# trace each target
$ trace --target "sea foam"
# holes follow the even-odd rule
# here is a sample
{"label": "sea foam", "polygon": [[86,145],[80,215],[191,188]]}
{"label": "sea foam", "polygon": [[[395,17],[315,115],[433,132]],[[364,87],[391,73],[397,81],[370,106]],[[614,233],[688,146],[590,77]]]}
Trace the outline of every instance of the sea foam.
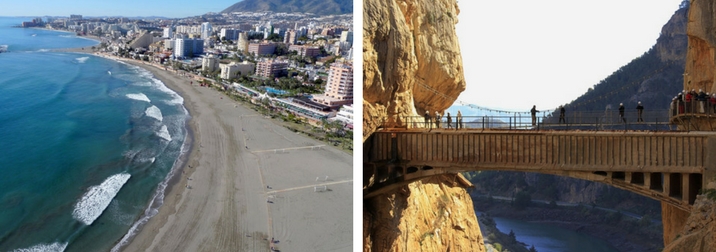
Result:
{"label": "sea foam", "polygon": [[157,107],[153,105],[150,107],[149,107],[145,110],[145,114],[150,117],[154,118],[161,122],[163,119],[163,117],[160,109]]}
{"label": "sea foam", "polygon": [[88,191],[82,197],[77,203],[73,212],[73,217],[87,225],[91,225],[102,213],[107,207],[122,187],[129,179],[131,175],[126,173],[122,173],[111,176],[99,185],[90,187]]}
{"label": "sea foam", "polygon": [[144,94],[143,93],[140,93],[136,94],[126,94],[126,98],[127,96],[128,98],[140,101],[151,102],[149,98]]}
{"label": "sea foam", "polygon": [[74,59],[76,60],[80,63],[84,63],[90,58],[88,57],[82,57]]}
{"label": "sea foam", "polygon": [[52,244],[40,244],[27,248],[13,250],[13,252],[60,252],[64,251],[68,244],[69,243],[54,243]]}
{"label": "sea foam", "polygon": [[172,140],[171,136],[168,131],[168,129],[166,125],[162,125],[162,126],[159,132],[155,133],[158,134],[156,135],[168,141],[170,141]]}

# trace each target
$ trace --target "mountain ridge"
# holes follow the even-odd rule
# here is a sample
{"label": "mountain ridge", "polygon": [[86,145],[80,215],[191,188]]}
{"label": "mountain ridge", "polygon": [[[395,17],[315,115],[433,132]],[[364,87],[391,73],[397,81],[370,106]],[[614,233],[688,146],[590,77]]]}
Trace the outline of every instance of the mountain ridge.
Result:
{"label": "mountain ridge", "polygon": [[353,0],[243,0],[232,5],[222,11],[221,13],[242,12],[259,12],[266,11],[292,13],[298,12],[303,13],[312,13],[318,15],[328,15],[349,14],[353,13]]}

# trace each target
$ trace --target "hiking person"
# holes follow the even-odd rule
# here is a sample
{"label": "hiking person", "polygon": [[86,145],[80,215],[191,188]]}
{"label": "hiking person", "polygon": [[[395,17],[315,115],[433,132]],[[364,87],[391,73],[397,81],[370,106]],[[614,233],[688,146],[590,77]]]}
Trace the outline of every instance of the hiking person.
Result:
{"label": "hiking person", "polygon": [[425,112],[425,128],[428,128],[430,130],[432,129],[432,125],[430,113],[429,113],[427,109]]}
{"label": "hiking person", "polygon": [[449,112],[447,112],[447,117],[446,115],[447,121],[447,129],[450,129],[451,127],[452,120],[451,116]]}
{"label": "hiking person", "polygon": [[535,126],[537,121],[536,118],[536,113],[540,111],[536,110],[536,105],[533,105],[533,108],[530,110],[531,114],[532,122],[532,126]]}
{"label": "hiking person", "polygon": [[639,100],[637,107],[636,107],[638,114],[638,118],[637,122],[643,122],[642,116],[644,108]]}
{"label": "hiking person", "polygon": [[[462,124],[462,116],[460,111],[459,109],[456,117],[456,127],[457,129],[464,128],[464,126]],[[713,100],[716,101],[716,99]]]}

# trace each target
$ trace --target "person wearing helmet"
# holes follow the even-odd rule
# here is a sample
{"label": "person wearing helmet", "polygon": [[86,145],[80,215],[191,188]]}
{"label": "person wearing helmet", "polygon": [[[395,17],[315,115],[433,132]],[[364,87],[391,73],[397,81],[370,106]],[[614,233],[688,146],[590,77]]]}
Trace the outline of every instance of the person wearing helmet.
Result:
{"label": "person wearing helmet", "polygon": [[688,113],[691,113],[692,111],[692,102],[693,96],[691,92],[689,92],[685,94],[684,98],[686,111],[684,112]]}
{"label": "person wearing helmet", "polygon": [[435,119],[436,129],[439,129],[440,128],[441,120],[441,114],[437,111],[435,111]]}
{"label": "person wearing helmet", "polygon": [[618,110],[619,110],[619,114],[623,122],[626,123],[626,120],[624,116],[625,109],[622,102],[621,104],[620,102],[620,106]]}
{"label": "person wearing helmet", "polygon": [[637,107],[636,107],[638,114],[638,118],[637,122],[643,122],[642,116],[644,108],[639,100]]}

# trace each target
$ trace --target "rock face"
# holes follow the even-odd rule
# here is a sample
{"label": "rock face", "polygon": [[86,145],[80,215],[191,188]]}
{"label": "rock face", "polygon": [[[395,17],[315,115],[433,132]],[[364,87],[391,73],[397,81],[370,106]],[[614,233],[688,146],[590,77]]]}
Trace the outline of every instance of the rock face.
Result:
{"label": "rock face", "polygon": [[406,116],[421,116],[428,110],[434,115],[435,111],[442,111],[448,108],[465,88],[461,55],[455,29],[459,11],[456,0],[399,0],[365,0],[364,5],[363,50],[364,64],[364,74],[363,105],[364,111],[363,134],[364,140],[379,127],[405,126]]}
{"label": "rock face", "polygon": [[455,176],[442,175],[424,179],[410,184],[389,195],[378,196],[365,201],[363,224],[364,232],[364,251],[485,251],[484,243],[475,214],[471,198],[463,188],[455,182]]}
{"label": "rock face", "polygon": [[703,252],[712,251],[716,246],[716,202],[701,195],[699,195],[681,233],[679,233],[675,240],[668,245],[663,251],[666,252]]}
{"label": "rock face", "polygon": [[[428,110],[433,116],[436,111],[445,111],[465,88],[460,50],[455,30],[459,11],[456,0],[364,0],[363,53],[364,59],[363,120],[363,135],[364,141],[379,127],[407,126],[408,117],[422,115]],[[462,187],[454,183],[456,176],[437,176],[414,182],[395,191],[374,197],[364,202],[364,251],[485,251],[484,243],[470,197]]]}
{"label": "rock face", "polygon": [[695,89],[703,89],[704,91],[713,93],[716,89],[716,71],[712,71],[716,68],[716,34],[713,32],[716,27],[716,4],[712,1],[691,1],[687,27],[688,42],[688,46],[684,78],[684,86],[686,90]]}

